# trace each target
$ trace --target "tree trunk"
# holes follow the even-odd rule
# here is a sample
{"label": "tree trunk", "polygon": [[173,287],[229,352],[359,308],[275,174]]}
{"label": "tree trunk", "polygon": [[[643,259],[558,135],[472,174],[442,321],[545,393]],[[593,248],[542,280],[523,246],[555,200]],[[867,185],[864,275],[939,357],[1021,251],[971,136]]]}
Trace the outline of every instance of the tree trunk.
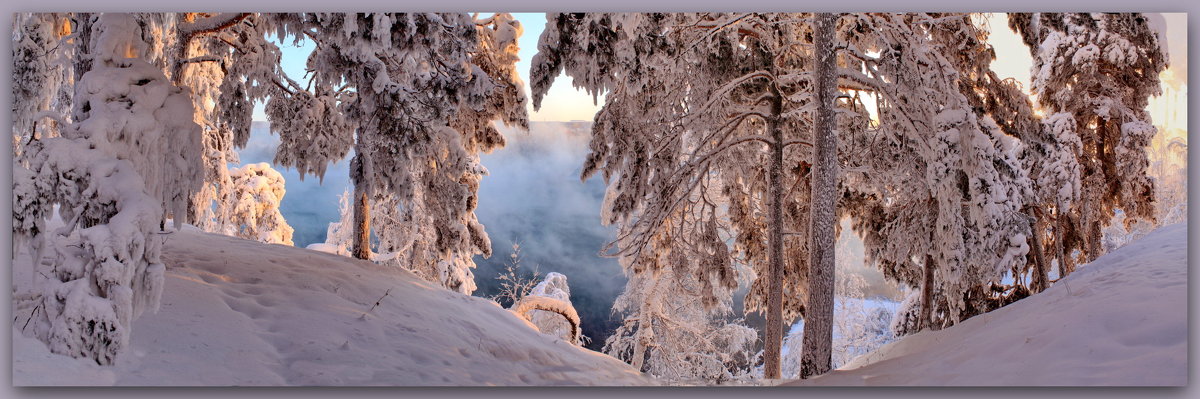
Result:
{"label": "tree trunk", "polygon": [[801,361],[801,379],[826,373],[831,369],[831,357],[835,267],[837,164],[837,138],[833,131],[835,121],[833,109],[836,92],[835,79],[836,58],[832,42],[837,16],[831,13],[820,13],[817,17],[814,35],[814,46],[817,58],[815,68],[817,103],[816,119],[814,129],[814,149],[810,227],[810,266],[803,338],[803,349]]}
{"label": "tree trunk", "polygon": [[773,96],[771,102],[771,117],[768,128],[773,141],[770,147],[771,153],[769,172],[770,205],[769,214],[770,220],[769,224],[768,273],[764,277],[768,279],[768,288],[764,356],[764,379],[777,379],[781,377],[781,352],[783,328],[782,312],[783,265],[783,223],[782,206],[783,140],[779,119],[782,112],[782,95],[773,87]]}
{"label": "tree trunk", "polygon": [[1057,248],[1058,266],[1057,264],[1059,280],[1068,274],[1066,242],[1068,224],[1070,223],[1068,217],[1060,211],[1057,220],[1058,226],[1056,229],[1057,243],[1056,250]]}
{"label": "tree trunk", "polygon": [[1029,241],[1030,248],[1032,252],[1034,267],[1031,285],[1031,293],[1038,293],[1048,288],[1047,266],[1046,263],[1041,240],[1041,235],[1044,230],[1044,221],[1040,218],[1030,217],[1032,220]]}
{"label": "tree trunk", "polygon": [[91,52],[90,44],[92,33],[92,13],[76,13],[75,18],[76,25],[74,28],[77,36],[73,39],[77,46],[77,53],[74,64],[74,82],[79,82],[84,74],[91,70],[93,62],[90,56]]}
{"label": "tree trunk", "polygon": [[921,331],[927,328],[932,328],[932,304],[933,296],[932,294],[934,282],[934,259],[932,255],[927,254],[923,267],[923,279],[921,287],[921,299],[918,317],[918,321],[917,332]]}
{"label": "tree trunk", "polygon": [[354,225],[352,249],[351,253],[353,257],[360,259],[370,259],[370,238],[368,198],[369,191],[366,183],[364,161],[361,154],[357,152],[351,163],[350,168],[351,180],[354,187],[353,210],[353,219]]}

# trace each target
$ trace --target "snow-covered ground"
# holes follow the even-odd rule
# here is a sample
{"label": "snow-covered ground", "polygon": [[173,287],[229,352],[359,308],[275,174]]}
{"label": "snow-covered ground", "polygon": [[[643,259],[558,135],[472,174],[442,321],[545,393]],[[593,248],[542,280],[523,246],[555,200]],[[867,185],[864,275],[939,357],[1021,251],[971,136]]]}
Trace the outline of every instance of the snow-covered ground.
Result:
{"label": "snow-covered ground", "polygon": [[[17,386],[44,385],[457,385],[641,385],[653,382],[620,361],[537,332],[531,325],[490,301],[451,292],[417,279],[408,272],[343,257],[281,245],[270,245],[186,229],[171,236],[164,249],[164,261],[168,266],[160,311],[135,320],[130,346],[111,367],[98,366],[92,361],[51,354],[43,343],[20,334],[20,324],[13,327],[13,384]],[[14,269],[14,282],[27,277]]]}
{"label": "snow-covered ground", "polygon": [[[110,367],[50,353],[41,342],[21,335],[18,325],[13,327],[13,384],[20,385],[622,385],[654,383],[622,362],[537,332],[527,323],[489,301],[453,293],[417,279],[405,272],[343,257],[279,245],[270,245],[186,229],[169,239],[164,256],[169,265],[161,310],[136,320],[130,348]],[[854,360],[838,370],[816,379],[788,383],[796,385],[969,385],[998,386],[1059,385],[1183,385],[1187,383],[1187,224],[1166,226],[1103,257],[1041,293],[947,329],[908,336]],[[28,278],[14,269],[14,280]]]}
{"label": "snow-covered ground", "polygon": [[812,380],[791,382],[784,385],[906,385],[1037,386],[1056,385],[1079,386],[1114,385],[1137,386],[1182,386],[1188,383],[1187,268],[1187,224],[1183,223],[1163,227],[1086,265],[1046,291],[941,331],[928,331],[903,338],[851,362],[840,369]]}

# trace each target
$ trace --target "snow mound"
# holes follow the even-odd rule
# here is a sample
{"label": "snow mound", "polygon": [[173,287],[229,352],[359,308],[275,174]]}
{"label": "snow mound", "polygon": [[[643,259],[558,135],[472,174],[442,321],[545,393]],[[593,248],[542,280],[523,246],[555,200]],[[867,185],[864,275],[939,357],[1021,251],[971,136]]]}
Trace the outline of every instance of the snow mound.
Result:
{"label": "snow mound", "polygon": [[113,366],[101,367],[91,361],[52,354],[38,341],[22,336],[19,324],[13,328],[13,385],[186,385],[190,386],[271,385],[645,385],[652,381],[620,361],[540,333],[493,302],[452,292],[419,279],[406,271],[325,253],[210,234],[188,228],[174,234],[164,247],[165,283],[160,312],[137,319],[129,347],[118,356]]}
{"label": "snow mound", "polygon": [[940,331],[928,331],[903,338],[823,376],[809,380],[794,381],[784,385],[856,385],[1085,386],[1108,385],[1131,386],[1182,386],[1188,384],[1187,339],[1187,224],[1169,225],[1110,253],[1075,272],[1046,291]]}

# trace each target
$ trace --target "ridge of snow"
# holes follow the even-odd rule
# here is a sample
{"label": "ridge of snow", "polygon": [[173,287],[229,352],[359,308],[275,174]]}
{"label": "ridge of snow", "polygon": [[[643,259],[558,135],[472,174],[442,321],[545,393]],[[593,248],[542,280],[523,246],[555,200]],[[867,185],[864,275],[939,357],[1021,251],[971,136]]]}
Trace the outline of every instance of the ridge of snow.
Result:
{"label": "ridge of snow", "polygon": [[832,385],[1051,386],[1182,386],[1188,384],[1187,269],[1187,223],[1161,227],[1144,238],[1106,254],[1042,292],[986,314],[980,315],[944,330],[923,332],[902,338],[825,375],[809,380],[798,380],[784,384],[812,386]]}
{"label": "ridge of snow", "polygon": [[448,291],[419,279],[407,271],[340,256],[200,232],[190,226],[172,235],[164,247],[165,285],[160,312],[137,319],[129,345],[112,366],[104,367],[89,361],[50,353],[41,342],[22,336],[19,324],[13,327],[13,384],[17,386],[44,385],[186,385],[190,386],[273,385],[646,385],[652,381],[618,360],[540,333],[523,320],[489,301]]}

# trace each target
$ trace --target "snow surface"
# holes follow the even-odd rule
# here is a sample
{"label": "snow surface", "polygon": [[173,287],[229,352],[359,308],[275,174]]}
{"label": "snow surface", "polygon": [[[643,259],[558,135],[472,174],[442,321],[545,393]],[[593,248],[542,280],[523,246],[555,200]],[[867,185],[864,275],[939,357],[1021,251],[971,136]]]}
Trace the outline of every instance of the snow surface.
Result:
{"label": "snow surface", "polygon": [[[528,323],[490,301],[451,292],[423,281],[408,272],[363,261],[281,245],[272,245],[201,232],[189,227],[174,234],[164,247],[165,283],[160,312],[136,319],[129,348],[118,356],[114,366],[102,367],[87,359],[77,359],[50,353],[44,344],[21,334],[19,324],[13,327],[13,384],[17,386],[44,385],[615,385],[648,385],[652,381],[618,360],[538,332]],[[15,281],[30,277],[13,275]]]}
{"label": "snow surface", "polygon": [[809,380],[792,381],[784,385],[826,386],[858,385],[1085,386],[1109,385],[1138,386],[1180,386],[1188,384],[1187,269],[1187,223],[1169,225],[1102,257],[1060,281],[1046,291],[940,331],[928,331],[905,337],[823,376]]}
{"label": "snow surface", "polygon": [[[175,233],[163,250],[168,267],[161,311],[136,319],[130,346],[111,367],[50,353],[42,343],[13,329],[13,383],[17,386],[44,385],[469,385],[648,384],[652,381],[615,359],[536,332],[532,325],[486,300],[453,293],[417,279],[410,273],[344,257],[187,230]],[[788,385],[1182,385],[1187,383],[1187,308],[1186,223],[1164,227],[1087,265],[1044,292],[946,329],[907,336],[824,376]],[[16,281],[30,276],[14,275]]]}

